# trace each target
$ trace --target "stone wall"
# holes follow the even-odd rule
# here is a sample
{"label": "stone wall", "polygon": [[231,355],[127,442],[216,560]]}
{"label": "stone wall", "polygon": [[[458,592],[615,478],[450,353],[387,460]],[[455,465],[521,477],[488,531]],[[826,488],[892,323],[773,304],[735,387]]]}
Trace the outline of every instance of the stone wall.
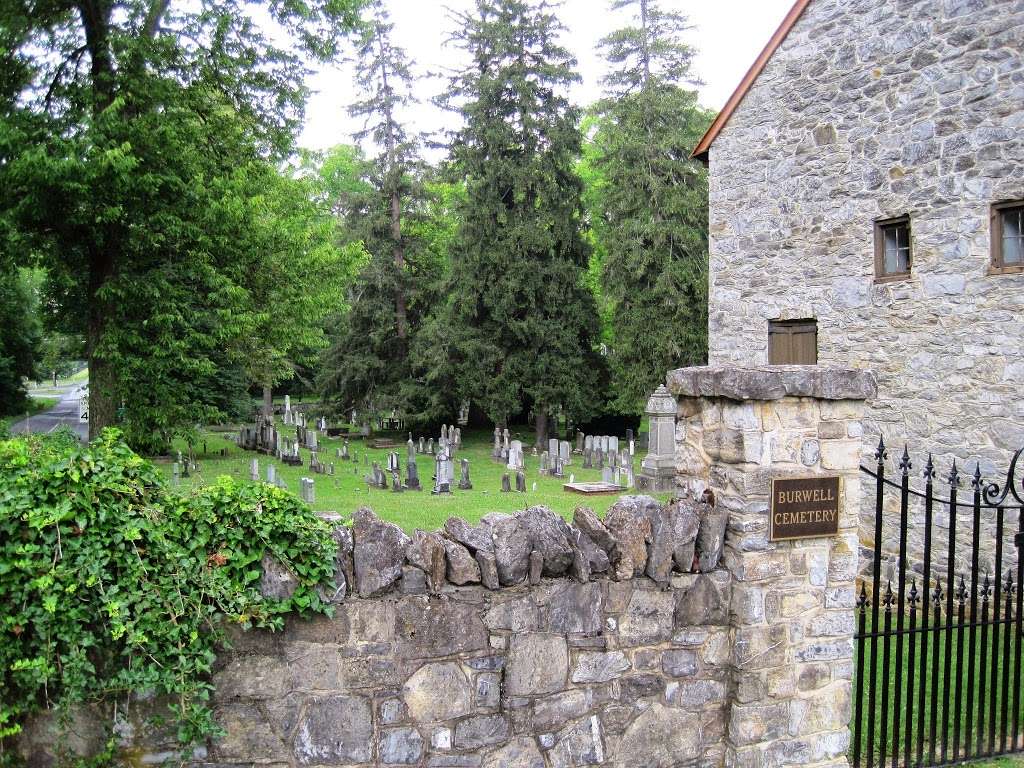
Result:
{"label": "stone wall", "polygon": [[[603,519],[580,507],[570,524],[543,507],[486,516],[477,526],[452,517],[441,532],[417,532],[411,537],[364,509],[351,522],[332,516],[337,550],[336,583],[323,592],[335,609],[332,617],[289,621],[284,633],[232,632],[232,647],[217,658],[213,709],[225,735],[198,749],[189,768],[410,765],[422,768],[561,768],[595,765],[611,768],[846,766],[852,653],[860,415],[876,386],[866,372],[766,367],[755,369],[686,368],[668,375],[668,388],[679,403],[676,438],[677,498],[663,504],[647,496],[620,497]],[[793,474],[840,474],[843,504],[838,536],[773,543],[767,537],[770,480]],[[147,721],[162,703],[137,697],[116,713],[122,763],[136,766],[177,759],[173,732]],[[30,722],[18,747],[33,766],[53,766],[53,719]],[[102,715],[75,712],[69,744],[85,755],[103,744]],[[294,578],[279,563],[265,557],[261,587],[266,597],[289,595]]]}
{"label": "stone wall", "polygon": [[281,637],[256,634],[226,658],[216,678],[218,716],[228,729],[228,738],[212,743],[208,758],[218,764],[262,762],[296,765],[537,766],[674,766],[683,761],[720,765],[729,680],[728,573],[718,572],[675,576],[667,591],[646,579],[580,584],[561,579],[492,592],[480,586],[451,588],[439,596],[392,596],[344,603],[333,618],[291,623]]}
{"label": "stone wall", "polygon": [[[877,377],[880,390],[865,419],[865,456],[870,456],[882,431],[896,461],[908,441],[917,477],[929,452],[946,471],[954,455],[963,463],[978,458],[990,479],[1006,471],[1010,452],[1024,445],[1024,403],[1018,395],[1024,368],[1024,274],[988,274],[990,204],[1024,197],[1024,6],[1015,0],[812,0],[710,149],[710,363],[756,365],[767,363],[768,320],[817,318],[819,364],[870,369]],[[911,219],[913,262],[910,279],[881,283],[874,281],[873,222],[906,213]]]}

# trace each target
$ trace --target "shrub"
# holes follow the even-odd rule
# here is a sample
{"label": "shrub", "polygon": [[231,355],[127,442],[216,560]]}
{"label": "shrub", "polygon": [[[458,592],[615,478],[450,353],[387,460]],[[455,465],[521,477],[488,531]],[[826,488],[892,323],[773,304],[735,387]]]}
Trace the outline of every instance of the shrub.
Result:
{"label": "shrub", "polygon": [[[154,467],[131,451],[113,429],[85,448],[68,436],[0,440],[0,757],[26,717],[46,707],[64,710],[83,702],[115,703],[135,690],[168,695],[178,724],[178,738],[185,746],[217,733],[208,702],[211,691],[210,673],[226,622],[280,629],[285,612],[328,612],[315,587],[333,577],[333,546],[329,527],[294,496],[265,484],[240,484],[224,477],[211,486],[186,493],[170,492]],[[260,560],[267,551],[294,572],[300,584],[291,598],[283,601],[264,599],[259,592]]]}

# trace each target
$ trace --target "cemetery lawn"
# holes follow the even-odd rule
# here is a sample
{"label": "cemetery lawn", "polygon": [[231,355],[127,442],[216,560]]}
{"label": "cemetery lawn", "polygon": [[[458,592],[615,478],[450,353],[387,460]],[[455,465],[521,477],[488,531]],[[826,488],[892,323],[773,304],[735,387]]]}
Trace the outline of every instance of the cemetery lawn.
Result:
{"label": "cemetery lawn", "polygon": [[[250,483],[250,462],[258,458],[261,479],[265,481],[267,463],[273,463],[290,491],[297,494],[301,476],[315,479],[315,510],[351,513],[361,506],[369,507],[382,518],[396,523],[409,533],[417,528],[429,530],[441,527],[447,518],[454,516],[475,522],[490,512],[513,512],[533,505],[545,505],[569,520],[577,506],[587,506],[602,514],[616,501],[617,495],[586,496],[562,490],[572,473],[577,481],[600,481],[601,471],[581,469],[582,456],[573,456],[573,465],[566,468],[566,478],[543,477],[538,474],[539,458],[525,451],[527,490],[526,494],[501,492],[501,478],[506,468],[490,458],[493,432],[463,430],[463,447],[455,456],[455,483],[457,487],[460,474],[459,459],[469,458],[473,490],[461,491],[455,488],[450,496],[431,496],[434,459],[428,454],[417,455],[417,466],[423,491],[398,493],[368,487],[364,479],[375,460],[385,467],[387,454],[396,450],[401,458],[404,473],[407,434],[375,435],[394,439],[395,448],[366,449],[361,438],[350,438],[350,452],[358,456],[358,464],[337,459],[335,449],[342,445],[342,438],[328,438],[319,434],[321,462],[335,462],[335,476],[312,474],[309,469],[309,451],[301,450],[304,466],[289,467],[262,454],[242,450],[230,439],[236,432],[206,431],[195,450],[200,472],[181,481],[181,488],[211,483],[220,475]],[[153,460],[171,483],[173,458],[162,457]],[[511,437],[532,443],[532,432],[522,429]],[[634,466],[638,472],[642,456],[636,455]],[[280,426],[282,433],[289,434],[295,428]],[[173,446],[186,452],[184,443]],[[670,495],[662,494],[659,498],[666,501]],[[223,457],[218,454],[222,449],[228,454]]]}

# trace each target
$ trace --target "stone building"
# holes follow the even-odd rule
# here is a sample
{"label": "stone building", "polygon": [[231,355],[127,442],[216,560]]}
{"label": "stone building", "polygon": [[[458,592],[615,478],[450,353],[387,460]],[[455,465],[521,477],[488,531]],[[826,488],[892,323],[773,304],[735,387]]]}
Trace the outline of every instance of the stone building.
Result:
{"label": "stone building", "polygon": [[899,452],[907,441],[918,470],[929,451],[944,470],[951,458],[981,459],[983,473],[1005,473],[1009,458],[1024,442],[1024,238],[1024,5],[1018,0],[798,0],[694,153],[710,168],[710,364],[818,363],[872,369],[880,391],[866,422],[865,448],[873,452],[880,431]]}
{"label": "stone building", "polygon": [[[915,486],[928,454],[934,454],[940,484],[954,458],[972,475],[977,459],[988,479],[1002,481],[1014,451],[1024,446],[1024,199],[1024,5],[1018,0],[798,0],[694,152],[710,169],[709,363],[714,364],[816,363],[873,370],[880,389],[864,421],[863,456],[870,463],[881,432],[890,448],[890,469],[894,472],[905,442],[909,445]],[[911,549],[921,552],[920,510],[912,508]],[[871,513],[861,522],[861,542],[872,543]]]}

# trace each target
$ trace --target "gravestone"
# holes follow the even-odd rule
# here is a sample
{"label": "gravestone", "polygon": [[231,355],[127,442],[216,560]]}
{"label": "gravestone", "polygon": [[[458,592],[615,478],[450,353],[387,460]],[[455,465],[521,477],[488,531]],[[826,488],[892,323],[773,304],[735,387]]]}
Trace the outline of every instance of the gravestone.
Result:
{"label": "gravestone", "polygon": [[584,455],[582,467],[585,469],[589,469],[593,468],[593,451],[592,447],[585,447],[583,457]]}
{"label": "gravestone", "polygon": [[266,468],[266,480],[268,484],[275,485],[276,483],[276,467],[272,464],[268,464]]}
{"label": "gravestone", "polygon": [[387,489],[387,481],[383,471],[378,462],[374,461],[372,464],[372,469],[370,474],[365,478],[368,485],[380,489]]}
{"label": "gravestone", "polygon": [[257,458],[252,458],[250,465],[250,479],[255,482],[255,481],[259,481],[260,477],[259,468],[259,463]]}
{"label": "gravestone", "polygon": [[559,441],[559,455],[563,462],[563,465],[571,465],[571,444],[567,441]]}
{"label": "gravestone", "polygon": [[525,475],[523,471],[518,471],[516,474],[516,491],[522,493],[526,493],[526,480]]}
{"label": "gravestone", "polygon": [[582,454],[584,449],[585,436],[582,431],[577,431],[576,436],[576,445],[575,452],[578,454]]}
{"label": "gravestone", "polygon": [[619,448],[618,445],[618,436],[610,436],[608,439],[608,451],[612,453],[618,453]]}
{"label": "gravestone", "polygon": [[549,455],[547,451],[544,451],[541,455],[540,460],[539,475],[545,476],[549,474]]}
{"label": "gravestone", "polygon": [[403,491],[404,489],[401,482],[401,478],[399,470],[397,468],[391,471],[392,484],[391,488],[392,492],[399,493]]}
{"label": "gravestone", "polygon": [[548,438],[548,450],[549,456],[553,459],[560,456],[559,445],[559,441],[555,438]]}
{"label": "gravestone", "polygon": [[407,471],[406,487],[408,490],[419,491],[422,489],[418,475],[418,469],[415,459],[411,459],[407,461],[406,473]]}
{"label": "gravestone", "polygon": [[453,442],[456,448],[462,448],[462,440],[461,427],[454,427],[454,433]]}
{"label": "gravestone", "polygon": [[418,440],[418,453],[421,454],[425,453],[425,441],[423,436],[420,436]]}
{"label": "gravestone", "polygon": [[300,478],[300,498],[306,503],[311,504],[315,502],[315,488],[313,479],[305,477]]}
{"label": "gravestone", "polygon": [[677,407],[676,400],[663,384],[649,398],[646,408],[650,429],[648,452],[642,463],[638,482],[642,488],[648,491],[666,491],[675,488],[676,468],[675,430]]}
{"label": "gravestone", "polygon": [[472,485],[470,477],[469,459],[462,458],[460,462],[461,475],[459,485],[459,490],[468,490],[472,489]]}
{"label": "gravestone", "polygon": [[497,460],[501,458],[502,439],[500,426],[495,426],[494,433],[494,440],[492,452],[492,458]]}
{"label": "gravestone", "polygon": [[553,476],[560,478],[564,477],[564,466],[561,457],[556,457],[554,461],[554,469]]}
{"label": "gravestone", "polygon": [[501,492],[506,493],[511,492],[511,488],[510,477],[508,473],[503,473],[502,478]]}
{"label": "gravestone", "polygon": [[606,483],[613,484],[613,469],[609,466],[602,469],[602,481]]}
{"label": "gravestone", "polygon": [[432,436],[428,441],[427,452],[431,455],[435,455],[434,442]]}
{"label": "gravestone", "polygon": [[415,460],[414,459],[416,452],[414,441],[413,442],[411,431],[409,434],[409,438],[407,442],[407,461]]}
{"label": "gravestone", "polygon": [[172,466],[172,483],[174,487],[179,487],[181,478],[181,468],[179,463],[175,462]]}
{"label": "gravestone", "polygon": [[451,459],[446,449],[442,448],[435,456],[435,481],[432,495],[451,494],[451,481],[453,469],[451,466]]}
{"label": "gravestone", "polygon": [[518,471],[524,469],[524,461],[522,445],[521,441],[517,440],[513,440],[510,445],[507,464],[507,468],[512,471]]}

